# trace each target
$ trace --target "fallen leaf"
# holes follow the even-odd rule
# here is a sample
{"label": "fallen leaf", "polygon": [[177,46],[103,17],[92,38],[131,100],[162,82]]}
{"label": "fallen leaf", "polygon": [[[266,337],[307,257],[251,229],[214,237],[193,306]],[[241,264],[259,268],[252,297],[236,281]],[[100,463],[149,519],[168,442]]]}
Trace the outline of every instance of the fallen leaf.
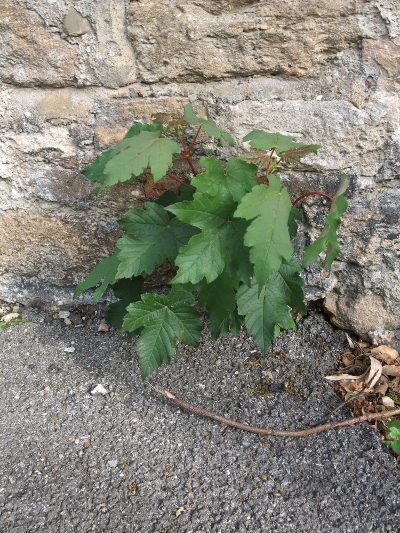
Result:
{"label": "fallen leaf", "polygon": [[376,359],[371,356],[370,357],[371,364],[369,373],[368,378],[366,381],[368,387],[373,388],[374,386],[379,380],[381,376],[382,372],[382,364]]}
{"label": "fallen leaf", "polygon": [[396,362],[400,362],[399,354],[398,351],[391,347],[386,345],[382,345],[375,348],[371,349],[371,353],[375,355],[381,359],[385,362],[389,364],[392,364]]}
{"label": "fallen leaf", "polygon": [[355,348],[355,345],[353,341],[350,336],[346,333],[345,334],[350,348],[353,349]]}
{"label": "fallen leaf", "polygon": [[400,365],[396,364],[392,365],[385,365],[383,368],[382,372],[387,376],[393,376],[395,377],[400,376]]}
{"label": "fallen leaf", "polygon": [[355,382],[363,382],[365,381],[364,377],[368,374],[368,370],[361,375],[360,376],[356,376],[348,374],[344,374],[329,376],[327,376],[324,378],[333,381],[346,381],[351,380]]}

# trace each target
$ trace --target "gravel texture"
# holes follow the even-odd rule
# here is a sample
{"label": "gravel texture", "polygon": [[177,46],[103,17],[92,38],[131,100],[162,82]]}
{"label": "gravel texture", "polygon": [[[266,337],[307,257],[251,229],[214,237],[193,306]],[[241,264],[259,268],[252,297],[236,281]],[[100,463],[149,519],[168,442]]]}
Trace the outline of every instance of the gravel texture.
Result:
{"label": "gravel texture", "polygon": [[[28,322],[0,330],[1,387],[0,488],[0,533],[108,532],[112,533],[153,532],[162,533],[227,532],[398,532],[400,515],[400,475],[395,461],[372,428],[362,423],[300,439],[256,436],[180,410],[141,382],[133,341],[114,331],[98,332],[101,314],[74,310],[71,316],[23,309],[23,316]],[[159,388],[174,391],[179,398],[243,422],[266,427],[300,429],[321,418],[340,403],[324,376],[335,367],[344,341],[341,332],[334,332],[321,314],[314,313],[298,323],[298,329],[283,333],[275,342],[267,358],[262,359],[252,340],[244,332],[238,337],[227,336],[214,344],[206,332],[199,347],[180,346],[172,364],[158,369],[149,380]],[[352,416],[344,411],[339,417]]]}

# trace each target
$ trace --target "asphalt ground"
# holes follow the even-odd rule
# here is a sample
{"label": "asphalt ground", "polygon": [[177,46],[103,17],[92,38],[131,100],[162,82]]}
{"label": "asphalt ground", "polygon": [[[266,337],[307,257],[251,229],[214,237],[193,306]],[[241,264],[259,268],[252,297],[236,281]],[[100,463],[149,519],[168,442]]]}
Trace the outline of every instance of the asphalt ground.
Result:
{"label": "asphalt ground", "polygon": [[[400,532],[400,473],[395,460],[372,427],[362,424],[335,429],[304,438],[263,437],[235,429],[178,408],[141,382],[134,342],[115,331],[98,332],[101,310],[82,320],[80,316],[68,325],[54,310],[53,316],[33,309],[22,309],[25,323],[0,330],[1,387],[0,394],[0,533],[50,533],[83,532],[112,533],[155,532],[159,533],[230,532]],[[322,314],[313,313],[277,339],[266,358],[261,358],[258,349],[245,331],[238,337],[228,336],[214,343],[206,331],[198,347],[180,346],[171,365],[160,368],[148,380],[158,388],[174,392],[180,399],[252,425],[282,429],[307,429],[311,421],[319,420],[341,403],[325,377],[336,365],[345,340],[342,333],[333,330]],[[105,389],[102,394],[91,394],[99,384]],[[352,417],[344,409],[335,418]]]}

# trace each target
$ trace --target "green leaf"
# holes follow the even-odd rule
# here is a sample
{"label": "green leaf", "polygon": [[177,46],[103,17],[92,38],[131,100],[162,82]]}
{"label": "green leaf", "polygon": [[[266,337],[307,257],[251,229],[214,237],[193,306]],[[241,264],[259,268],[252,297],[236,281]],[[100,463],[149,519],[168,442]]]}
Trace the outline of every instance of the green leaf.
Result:
{"label": "green leaf", "polygon": [[341,215],[346,211],[348,204],[346,199],[342,193],[347,189],[349,181],[348,176],[344,176],[332,203],[329,213],[326,218],[326,222],[320,237],[312,244],[305,249],[303,257],[303,267],[305,268],[311,265],[323,251],[326,247],[326,257],[323,266],[329,269],[333,261],[341,250],[337,238],[337,231],[340,225],[341,219]]}
{"label": "green leaf", "polygon": [[234,142],[232,136],[224,132],[216,125],[215,121],[209,119],[205,119],[197,117],[191,105],[187,104],[184,108],[184,115],[182,118],[189,124],[201,124],[202,130],[210,136],[215,138],[219,140],[223,139],[227,141],[230,146],[234,146]]}
{"label": "green leaf", "polygon": [[176,349],[176,339],[179,339],[182,343],[197,346],[202,329],[201,314],[193,307],[194,299],[190,293],[184,292],[172,292],[166,296],[155,294],[142,294],[142,301],[133,303],[128,306],[128,312],[123,322],[122,331],[132,332],[143,326],[143,329],[137,347],[142,378],[144,379],[163,363],[169,364]]}
{"label": "green leaf", "polygon": [[297,233],[298,227],[296,220],[302,221],[302,215],[300,211],[294,206],[292,206],[289,216],[288,223],[288,228],[290,237],[295,237]]}
{"label": "green leaf", "polygon": [[131,303],[140,300],[144,278],[140,276],[133,279],[122,279],[117,281],[112,287],[115,296],[121,299],[120,301],[110,304],[105,314],[105,318],[107,322],[116,328],[121,328],[125,316],[127,312],[127,306]]}
{"label": "green leaf", "polygon": [[269,133],[262,130],[254,129],[242,139],[245,141],[250,141],[250,145],[254,148],[264,150],[268,150],[275,149],[276,155],[281,156],[282,152],[295,149],[301,147],[308,146],[302,143],[296,143],[294,138],[276,133]]}
{"label": "green leaf", "polygon": [[102,188],[121,182],[126,182],[131,180],[132,176],[139,176],[149,166],[153,176],[154,182],[157,183],[166,173],[172,162],[172,157],[174,153],[179,153],[181,150],[180,146],[174,141],[161,136],[160,130],[152,131],[147,131],[141,130],[138,135],[122,140],[113,150],[113,157],[104,165],[104,172],[106,178],[103,182]]}
{"label": "green leaf", "polygon": [[280,271],[274,273],[260,290],[255,279],[250,286],[242,285],[237,292],[237,301],[239,314],[245,315],[245,324],[248,331],[253,337],[264,355],[268,349],[272,341],[279,333],[280,328],[294,328],[295,325],[289,311],[289,307],[303,314],[307,313],[302,288],[304,282],[299,274],[301,267],[293,258],[288,264],[282,264]]}
{"label": "green leaf", "polygon": [[[97,182],[101,184],[107,179],[107,175],[104,172],[106,164],[117,154],[116,148],[107,151],[100,155],[94,162],[83,169],[81,173],[86,176],[89,180]],[[130,129],[125,136],[124,139],[130,138],[140,133],[140,131],[162,131],[162,124],[149,124],[135,123]],[[92,192],[100,192],[103,188],[100,187],[93,190]]]}
{"label": "green leaf", "polygon": [[209,327],[214,341],[220,336],[226,335],[231,331],[233,335],[237,335],[240,331],[241,321],[236,311],[236,300],[235,296],[239,283],[232,279],[225,270],[220,276],[210,283],[203,281],[198,297],[199,304],[207,309],[210,321]]}
{"label": "green leaf", "polygon": [[400,455],[400,440],[397,440],[393,441],[386,441],[386,443],[390,449],[391,448],[397,455]]}
{"label": "green leaf", "polygon": [[234,215],[249,220],[253,220],[247,230],[244,240],[245,245],[251,247],[250,259],[254,266],[254,273],[261,288],[275,271],[279,270],[283,260],[289,261],[293,252],[293,248],[288,229],[288,221],[292,206],[289,195],[286,188],[281,189],[279,178],[271,174],[269,178],[270,185],[257,185],[242,200]]}
{"label": "green leaf", "polygon": [[73,299],[77,298],[83,291],[96,286],[103,278],[105,280],[100,287],[96,290],[93,296],[93,301],[95,302],[103,295],[106,290],[108,285],[115,283],[117,270],[120,262],[118,258],[117,252],[114,252],[112,256],[104,259],[89,273],[84,281],[77,285],[73,297]]}
{"label": "green leaf", "polygon": [[213,196],[220,194],[222,190],[229,189],[235,201],[240,202],[243,196],[253,188],[257,183],[255,176],[257,169],[256,165],[249,164],[237,158],[232,158],[229,160],[225,171],[220,161],[214,157],[204,157],[199,160],[200,165],[206,167],[206,172],[198,175],[191,181],[192,185],[196,187],[198,192],[203,192]]}
{"label": "green leaf", "polygon": [[193,201],[176,204],[167,208],[183,222],[188,223],[201,229],[201,233],[192,237],[187,245],[181,248],[175,262],[179,269],[177,276],[173,279],[171,283],[198,283],[205,277],[209,284],[220,275],[228,263],[233,262],[240,279],[244,281],[248,280],[252,272],[252,268],[249,259],[248,250],[243,243],[243,239],[248,223],[232,216],[238,204],[233,199],[230,192],[221,190],[220,194],[214,197],[204,193],[195,193]]}
{"label": "green leaf", "polygon": [[119,225],[127,234],[116,243],[119,251],[118,257],[120,262],[116,278],[128,278],[138,275],[143,272],[149,273],[153,272],[155,266],[164,263],[167,258],[174,263],[180,247],[187,243],[192,236],[198,233],[197,229],[182,222],[165,210],[165,208],[153,202],[145,202],[145,209],[133,209],[129,211],[127,217],[118,221]]}
{"label": "green leaf", "polygon": [[388,422],[388,429],[391,430],[392,428],[396,428],[400,430],[400,420],[394,419],[393,419]]}
{"label": "green leaf", "polygon": [[179,195],[172,191],[167,190],[162,196],[155,200],[155,203],[164,207],[168,207],[170,205],[186,200],[191,200],[195,191],[183,185],[179,189]]}

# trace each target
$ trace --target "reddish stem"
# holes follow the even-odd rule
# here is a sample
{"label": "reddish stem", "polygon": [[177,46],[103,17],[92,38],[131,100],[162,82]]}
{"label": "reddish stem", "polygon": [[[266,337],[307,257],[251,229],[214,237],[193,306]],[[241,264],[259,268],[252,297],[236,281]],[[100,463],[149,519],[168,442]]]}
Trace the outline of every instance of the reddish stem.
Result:
{"label": "reddish stem", "polygon": [[176,177],[169,173],[166,173],[167,176],[173,179],[183,185],[195,191],[196,191],[196,188],[195,188]]}
{"label": "reddish stem", "polygon": [[188,163],[191,169],[193,176],[196,176],[197,174],[197,173],[194,167],[193,163],[190,158],[189,154],[182,154],[187,160]]}
{"label": "reddish stem", "polygon": [[193,138],[192,142],[189,147],[188,152],[188,154],[190,154],[194,146],[195,142],[196,141],[201,129],[201,125],[200,125],[196,133],[194,138]]}
{"label": "reddish stem", "polygon": [[330,196],[324,193],[318,192],[309,192],[302,195],[294,201],[292,205],[295,206],[299,201],[308,196],[313,195],[319,195],[328,198],[332,203],[333,199],[331,196]]}

